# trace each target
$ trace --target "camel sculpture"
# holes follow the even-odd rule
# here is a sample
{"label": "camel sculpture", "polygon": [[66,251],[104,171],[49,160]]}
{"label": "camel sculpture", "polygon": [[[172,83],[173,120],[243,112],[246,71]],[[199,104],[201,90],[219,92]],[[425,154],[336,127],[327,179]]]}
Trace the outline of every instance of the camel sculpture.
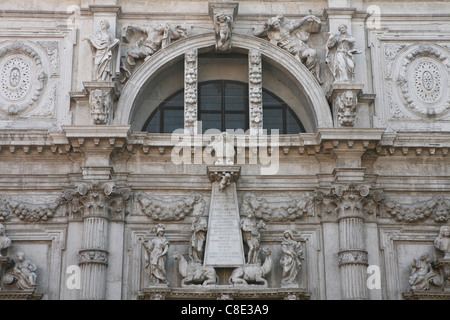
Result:
{"label": "camel sculpture", "polygon": [[214,268],[210,266],[206,267],[198,263],[187,262],[183,255],[176,251],[173,254],[174,259],[178,261],[178,267],[179,271],[183,278],[181,282],[182,287],[197,285],[207,286],[208,285],[215,285],[218,281],[218,277]]}
{"label": "camel sculpture", "polygon": [[259,283],[262,287],[267,287],[268,283],[264,277],[271,272],[272,267],[272,263],[271,250],[267,247],[263,249],[266,258],[263,265],[259,265],[251,264],[240,267],[234,269],[229,279],[229,283],[232,285],[248,285],[248,282],[254,282]]}

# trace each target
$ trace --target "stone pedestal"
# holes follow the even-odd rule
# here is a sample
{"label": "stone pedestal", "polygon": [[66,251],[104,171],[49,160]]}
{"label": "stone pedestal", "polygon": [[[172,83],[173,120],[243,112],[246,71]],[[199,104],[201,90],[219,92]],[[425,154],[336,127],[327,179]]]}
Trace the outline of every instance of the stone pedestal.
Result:
{"label": "stone pedestal", "polygon": [[241,266],[245,264],[242,236],[240,228],[240,220],[235,180],[239,177],[240,167],[236,166],[213,166],[208,168],[208,175],[213,183],[208,224],[208,230],[206,242],[204,262],[204,266],[223,267],[234,267]]}
{"label": "stone pedestal", "polygon": [[93,124],[99,125],[104,124],[110,124],[112,123],[114,108],[114,102],[118,99],[119,93],[116,82],[108,81],[90,81],[88,82],[83,82],[85,92],[89,100],[90,112],[92,118]]}

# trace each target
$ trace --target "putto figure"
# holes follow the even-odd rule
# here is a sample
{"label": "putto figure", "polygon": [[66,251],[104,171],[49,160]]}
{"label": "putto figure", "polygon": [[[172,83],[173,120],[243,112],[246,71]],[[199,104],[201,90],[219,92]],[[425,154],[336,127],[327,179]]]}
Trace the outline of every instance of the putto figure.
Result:
{"label": "putto figure", "polygon": [[109,21],[103,19],[100,23],[101,30],[94,35],[82,39],[85,40],[89,43],[93,56],[93,60],[94,70],[92,80],[97,81],[112,81],[120,72],[120,56],[118,53],[119,43],[119,39],[114,38],[108,31],[110,27]]}
{"label": "putto figure", "polygon": [[232,15],[228,15],[223,13],[215,16],[215,20],[214,22],[215,26],[216,42],[216,50],[223,51],[230,51],[231,47],[232,25],[233,19]]}
{"label": "putto figure", "polygon": [[310,33],[315,33],[319,32],[321,25],[320,19],[313,15],[309,15],[296,21],[286,18],[280,14],[268,20],[264,25],[263,30],[254,30],[254,35],[260,37],[267,36],[271,43],[284,49],[293,55],[297,60],[305,65],[312,73],[321,85],[323,82],[320,77],[320,65],[316,59],[317,53],[315,49],[309,47],[307,43],[309,39]]}
{"label": "putto figure", "polygon": [[331,34],[327,42],[327,53],[326,60],[334,76],[336,82],[340,83],[343,82],[345,83],[354,81],[355,69],[354,54],[359,54],[362,52],[353,48],[355,42],[355,38],[348,34],[346,25],[342,24],[338,26],[339,34]]}
{"label": "putto figure", "polygon": [[150,276],[151,284],[154,285],[168,285],[166,274],[165,266],[167,259],[167,255],[169,247],[169,241],[164,237],[165,231],[165,227],[163,224],[159,224],[151,230],[156,233],[156,237],[149,242],[145,240],[143,244],[146,251],[145,262],[146,260],[146,270]]}

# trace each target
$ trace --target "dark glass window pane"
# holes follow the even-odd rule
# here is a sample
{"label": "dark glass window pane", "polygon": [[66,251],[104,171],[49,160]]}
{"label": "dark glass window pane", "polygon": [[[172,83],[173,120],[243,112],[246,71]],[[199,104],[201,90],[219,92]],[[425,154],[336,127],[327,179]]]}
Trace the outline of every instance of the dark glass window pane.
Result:
{"label": "dark glass window pane", "polygon": [[294,113],[293,113],[292,109],[288,108],[286,114],[286,134],[297,134],[303,131],[299,123],[298,119]]}
{"label": "dark glass window pane", "polygon": [[178,93],[173,97],[165,101],[164,102],[164,106],[167,107],[180,107],[184,106],[184,91],[182,91]]}
{"label": "dark glass window pane", "polygon": [[178,129],[182,129],[184,126],[184,109],[182,108],[178,108],[176,109],[165,109],[164,112],[164,126],[163,131],[166,133],[171,133],[175,130]]}
{"label": "dark glass window pane", "polygon": [[248,127],[245,115],[240,113],[238,114],[225,114],[225,131],[228,129],[240,129],[247,130],[244,128]]}
{"label": "dark glass window pane", "polygon": [[148,124],[144,130],[150,133],[160,133],[160,110],[157,110],[151,118]]}
{"label": "dark glass window pane", "polygon": [[280,107],[285,104],[281,102],[270,94],[264,91],[263,92],[263,105],[266,107]]}
{"label": "dark glass window pane", "polygon": [[[284,134],[283,117],[283,110],[281,109],[264,108],[263,113],[263,128],[269,130],[274,129],[278,129],[280,134]],[[270,131],[267,132],[270,133]]]}
{"label": "dark glass window pane", "polygon": [[217,129],[221,131],[222,131],[222,118],[221,114],[203,114],[201,115],[202,127],[202,131],[205,132],[205,130],[210,129]]}
{"label": "dark glass window pane", "polygon": [[200,108],[198,108],[202,111],[220,111],[222,107],[222,97],[212,96],[210,97],[202,97],[200,100]]}

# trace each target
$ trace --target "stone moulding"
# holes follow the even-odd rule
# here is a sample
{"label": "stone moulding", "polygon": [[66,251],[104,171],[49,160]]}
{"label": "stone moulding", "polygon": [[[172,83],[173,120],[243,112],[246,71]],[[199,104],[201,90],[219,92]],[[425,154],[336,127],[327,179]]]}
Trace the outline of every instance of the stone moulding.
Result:
{"label": "stone moulding", "polygon": [[180,199],[165,200],[149,197],[142,193],[138,193],[136,198],[141,214],[148,216],[157,221],[176,221],[184,219],[187,215],[197,215],[202,216],[205,208],[205,201],[202,195],[198,193],[194,193],[189,196],[184,197]]}
{"label": "stone moulding", "polygon": [[217,285],[207,289],[208,290],[200,289],[194,290],[191,288],[164,288],[160,289],[154,288],[145,288],[137,292],[138,300],[153,300],[176,299],[182,298],[187,299],[231,300],[236,299],[274,299],[297,300],[309,300],[311,294],[304,289],[298,288],[254,288],[233,288],[232,286],[224,285]]}

